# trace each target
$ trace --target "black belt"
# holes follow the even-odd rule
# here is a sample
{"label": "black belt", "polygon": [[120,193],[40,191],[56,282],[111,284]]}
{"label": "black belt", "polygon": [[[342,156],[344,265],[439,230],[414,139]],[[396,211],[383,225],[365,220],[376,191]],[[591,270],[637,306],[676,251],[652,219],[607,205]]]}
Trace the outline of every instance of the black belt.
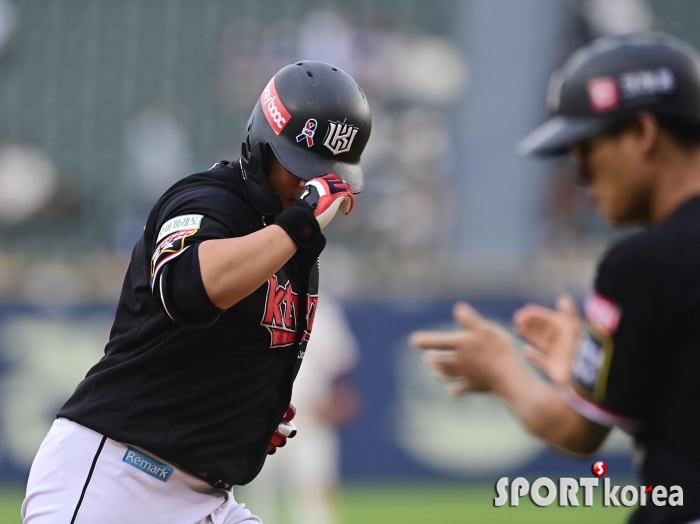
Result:
{"label": "black belt", "polygon": [[207,480],[214,488],[218,488],[223,489],[229,491],[233,488],[233,484],[228,483],[221,480],[217,480],[216,482],[212,482]]}
{"label": "black belt", "polygon": [[201,479],[211,485],[212,487],[229,491],[234,487],[234,484],[229,483],[222,480],[217,480],[213,479],[211,475],[205,472],[197,472],[189,470],[179,465],[177,466],[182,469],[188,473]]}
{"label": "black belt", "polygon": [[227,490],[228,491],[232,489],[234,485],[226,482],[222,480],[216,480],[212,479],[211,475],[203,472],[194,472],[193,474],[199,478],[203,480],[215,488]]}

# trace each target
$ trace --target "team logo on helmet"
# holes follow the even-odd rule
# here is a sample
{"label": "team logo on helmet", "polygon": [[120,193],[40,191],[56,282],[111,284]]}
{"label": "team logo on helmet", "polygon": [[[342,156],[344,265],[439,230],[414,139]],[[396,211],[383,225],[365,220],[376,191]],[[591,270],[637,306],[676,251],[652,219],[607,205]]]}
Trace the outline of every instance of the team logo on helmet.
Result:
{"label": "team logo on helmet", "polygon": [[279,135],[291,118],[291,116],[282,103],[277,93],[273,77],[268,83],[261,95],[260,99],[263,112],[269,124],[275,133]]}
{"label": "team logo on helmet", "polygon": [[337,121],[329,121],[329,128],[323,143],[334,155],[336,155],[347,152],[351,149],[352,143],[359,129],[358,128],[346,123]]}
{"label": "team logo on helmet", "polygon": [[301,142],[306,138],[307,147],[312,147],[314,144],[313,138],[315,134],[317,127],[317,121],[314,119],[308,119],[301,133],[296,136],[296,141]]}

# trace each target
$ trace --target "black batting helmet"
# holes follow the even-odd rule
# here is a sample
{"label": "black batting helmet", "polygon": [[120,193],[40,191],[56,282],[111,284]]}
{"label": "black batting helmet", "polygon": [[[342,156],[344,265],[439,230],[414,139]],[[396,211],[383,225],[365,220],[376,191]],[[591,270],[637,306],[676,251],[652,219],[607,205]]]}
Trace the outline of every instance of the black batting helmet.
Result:
{"label": "black batting helmet", "polygon": [[569,146],[583,139],[593,136],[641,111],[647,111],[662,119],[700,127],[700,56],[691,46],[676,38],[660,33],[638,33],[602,37],[572,55],[560,71],[552,76],[548,97],[552,118],[527,136],[518,145],[519,152],[524,155],[550,156],[565,153]]}
{"label": "black batting helmet", "polygon": [[269,148],[281,164],[289,171],[300,179],[307,180],[329,173],[335,173],[351,186],[354,193],[359,193],[364,188],[364,177],[361,162],[361,156],[371,132],[371,119],[369,106],[365,94],[351,76],[338,68],[326,63],[317,61],[302,61],[287,66],[278,71],[268,83],[258,100],[247,124],[246,138],[242,148],[242,161],[251,168],[266,165],[265,150]]}

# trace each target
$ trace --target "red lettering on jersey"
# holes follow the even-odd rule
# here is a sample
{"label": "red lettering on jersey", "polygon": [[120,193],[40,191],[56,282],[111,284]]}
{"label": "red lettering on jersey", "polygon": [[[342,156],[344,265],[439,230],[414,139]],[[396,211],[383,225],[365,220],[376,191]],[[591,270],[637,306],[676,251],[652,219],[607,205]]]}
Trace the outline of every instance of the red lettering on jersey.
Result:
{"label": "red lettering on jersey", "polygon": [[268,291],[265,309],[261,325],[267,328],[271,336],[271,348],[288,346],[294,343],[296,336],[296,314],[298,303],[298,298],[297,294],[293,292],[291,284],[287,281],[286,285],[280,286],[277,275],[273,275],[268,281]]}
{"label": "red lettering on jersey", "polygon": [[284,298],[285,310],[284,325],[294,329],[296,328],[296,324],[298,300],[297,294],[293,292],[292,287],[289,283],[285,288],[285,294]]}
{"label": "red lettering on jersey", "polygon": [[309,340],[315,318],[316,313],[318,305],[318,295],[307,296],[307,328],[302,339],[303,342]]}
{"label": "red lettering on jersey", "polygon": [[[273,275],[268,281],[268,288],[265,308],[261,325],[267,329],[271,336],[271,348],[288,346],[294,344],[296,337],[296,322],[298,307],[298,296],[293,290],[289,280],[285,285],[280,285],[277,275]],[[318,296],[307,296],[307,327],[302,338],[302,342],[308,341],[317,307]]]}
{"label": "red lettering on jersey", "polygon": [[279,286],[276,275],[273,275],[268,281],[268,294],[264,316],[262,321],[262,325],[272,327],[277,327],[284,326],[284,313],[283,308],[285,304],[285,297],[288,286]]}

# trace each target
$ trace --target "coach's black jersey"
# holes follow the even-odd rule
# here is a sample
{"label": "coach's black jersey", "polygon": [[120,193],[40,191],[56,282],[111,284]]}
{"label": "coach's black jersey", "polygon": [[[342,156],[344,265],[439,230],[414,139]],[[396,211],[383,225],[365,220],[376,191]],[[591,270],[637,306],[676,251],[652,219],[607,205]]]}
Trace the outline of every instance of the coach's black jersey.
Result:
{"label": "coach's black jersey", "polygon": [[681,522],[700,517],[700,357],[700,198],[694,198],[683,205],[664,221],[641,233],[629,237],[612,248],[599,265],[594,292],[584,303],[588,330],[579,347],[573,366],[576,395],[571,396],[572,406],[589,419],[604,425],[619,425],[635,434],[642,461],[643,480],[650,486],[679,486],[684,490],[683,507],[655,507],[650,501],[636,513],[631,522]]}
{"label": "coach's black jersey", "polygon": [[189,176],[168,190],[150,212],[143,234],[133,250],[104,357],[91,369],[58,414],[120,442],[135,444],[191,471],[232,484],[245,484],[255,477],[263,465],[269,441],[290,401],[293,382],[305,351],[317,303],[319,249],[300,251],[262,286],[228,310],[198,320],[197,325],[183,323],[161,298],[162,273],[188,250],[197,250],[200,241],[242,236],[261,230],[264,223],[251,205],[238,164],[221,163],[206,172]]}

